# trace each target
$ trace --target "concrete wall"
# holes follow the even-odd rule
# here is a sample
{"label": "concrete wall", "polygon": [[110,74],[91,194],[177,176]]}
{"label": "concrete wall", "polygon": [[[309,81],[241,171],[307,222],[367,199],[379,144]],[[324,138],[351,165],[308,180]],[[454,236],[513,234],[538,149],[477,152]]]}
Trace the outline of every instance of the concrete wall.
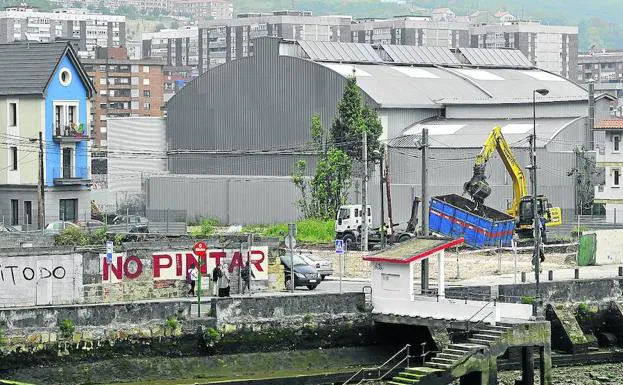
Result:
{"label": "concrete wall", "polygon": [[73,253],[50,254],[43,251],[39,253],[32,253],[23,250],[10,253],[0,253],[0,306],[14,306],[47,305],[55,303],[70,303],[79,300],[82,283],[82,255]]}
{"label": "concrete wall", "polygon": [[[586,233],[594,233],[596,236],[596,258],[595,260],[597,265],[614,264],[619,264],[623,263],[623,253],[620,251],[623,250],[623,230],[613,229],[615,230],[602,230],[590,231]],[[621,214],[623,218],[623,212]]]}
{"label": "concrete wall", "polygon": [[[76,253],[66,249],[3,249],[0,253],[0,307],[26,306],[81,303],[108,303],[163,298],[185,298],[187,290],[186,273],[192,263],[197,264],[197,260],[192,251],[192,245],[180,245],[176,247],[170,246],[144,248],[130,248],[114,253],[111,264],[107,262],[104,250]],[[209,277],[216,263],[228,263],[231,276],[231,293],[237,293],[240,282],[239,272],[246,260],[247,251],[236,248],[217,248],[211,247],[207,258],[202,261],[202,287],[207,294],[214,283]],[[280,271],[270,266],[278,263],[274,248],[257,243],[251,251],[251,267],[255,276],[252,282],[252,289],[259,291],[279,284]],[[273,278],[269,277],[269,269]]]}
{"label": "concrete wall", "polygon": [[279,323],[290,317],[302,317],[312,314],[317,317],[321,316],[330,317],[341,316],[347,314],[360,314],[364,308],[365,297],[364,293],[324,294],[313,293],[293,296],[276,295],[247,298],[218,298],[213,301],[213,314],[216,318],[216,327],[223,327],[227,325],[238,327],[245,326],[260,322],[265,323]]}

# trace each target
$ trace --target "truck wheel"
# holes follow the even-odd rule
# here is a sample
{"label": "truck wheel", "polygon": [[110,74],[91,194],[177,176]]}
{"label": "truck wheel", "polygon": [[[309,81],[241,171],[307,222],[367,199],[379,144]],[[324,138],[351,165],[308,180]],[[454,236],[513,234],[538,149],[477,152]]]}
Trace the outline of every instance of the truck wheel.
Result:
{"label": "truck wheel", "polygon": [[356,240],[355,241],[355,237],[351,234],[347,234],[342,237],[343,241],[347,247],[347,251],[348,250],[352,249],[351,245],[354,245]]}
{"label": "truck wheel", "polygon": [[406,242],[407,241],[411,239],[412,238],[408,235],[401,235],[398,240],[398,243]]}
{"label": "truck wheel", "polygon": [[307,285],[307,287],[310,291],[315,289],[317,286],[318,285]]}

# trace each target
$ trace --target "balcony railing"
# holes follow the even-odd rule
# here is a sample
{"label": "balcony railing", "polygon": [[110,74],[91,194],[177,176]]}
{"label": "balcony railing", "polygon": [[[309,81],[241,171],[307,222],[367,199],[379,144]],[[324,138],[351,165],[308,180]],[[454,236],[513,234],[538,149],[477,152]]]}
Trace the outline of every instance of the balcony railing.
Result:
{"label": "balcony railing", "polygon": [[88,131],[83,124],[72,124],[70,125],[64,125],[56,126],[53,137],[55,141],[64,141],[75,142],[80,141],[89,140]]}
{"label": "balcony railing", "polygon": [[76,168],[68,167],[64,168],[58,167],[52,167],[50,171],[52,174],[53,181],[55,185],[79,185],[90,184],[89,171],[88,167],[74,167]]}

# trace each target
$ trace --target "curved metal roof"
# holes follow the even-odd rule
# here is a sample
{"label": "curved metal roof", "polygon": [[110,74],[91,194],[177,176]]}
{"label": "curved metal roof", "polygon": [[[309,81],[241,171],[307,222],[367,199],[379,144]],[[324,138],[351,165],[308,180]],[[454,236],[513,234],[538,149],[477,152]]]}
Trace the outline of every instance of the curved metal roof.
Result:
{"label": "curved metal roof", "polygon": [[359,87],[372,98],[383,108],[440,108],[445,105],[462,104],[515,104],[532,103],[533,90],[545,88],[551,92],[546,96],[537,95],[537,102],[580,101],[589,99],[586,90],[573,82],[554,74],[536,69],[501,69],[447,68],[439,66],[420,67],[401,66],[382,64],[348,64],[316,62],[319,64],[346,77],[355,73]]}

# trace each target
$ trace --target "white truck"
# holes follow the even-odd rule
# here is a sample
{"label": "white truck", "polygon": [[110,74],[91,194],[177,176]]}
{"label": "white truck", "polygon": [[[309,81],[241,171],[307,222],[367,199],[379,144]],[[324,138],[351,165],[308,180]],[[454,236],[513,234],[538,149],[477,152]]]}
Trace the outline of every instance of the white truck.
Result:
{"label": "white truck", "polygon": [[[342,205],[338,211],[335,225],[336,239],[343,240],[348,250],[352,250],[361,244],[361,238],[362,234],[361,229],[363,222],[362,213],[362,205]],[[388,244],[398,243],[403,242],[415,237],[417,224],[417,213],[419,206],[420,200],[417,196],[413,202],[411,216],[408,222],[405,230],[392,229],[387,231],[386,240]],[[368,246],[370,250],[381,244],[381,232],[379,228],[372,228],[372,219],[371,206],[367,204],[368,236]],[[393,227],[399,226],[394,224]]]}

